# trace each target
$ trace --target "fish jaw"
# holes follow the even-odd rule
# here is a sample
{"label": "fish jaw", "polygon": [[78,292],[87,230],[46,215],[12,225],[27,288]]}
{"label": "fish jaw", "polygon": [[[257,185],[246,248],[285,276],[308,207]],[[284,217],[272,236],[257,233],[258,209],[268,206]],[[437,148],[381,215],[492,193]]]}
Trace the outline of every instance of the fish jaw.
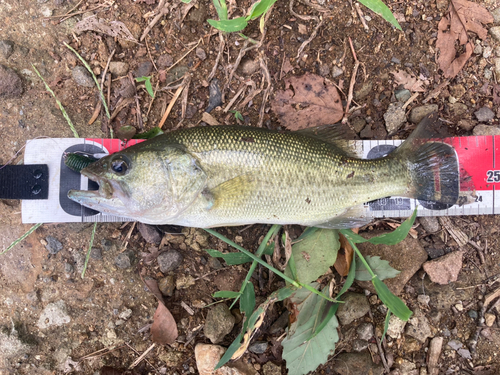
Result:
{"label": "fish jaw", "polygon": [[120,199],[119,186],[110,181],[95,174],[87,168],[86,168],[80,172],[83,175],[99,184],[99,189],[90,191],[84,190],[71,190],[67,193],[68,198],[86,207],[109,214],[121,216],[128,216],[124,202]]}

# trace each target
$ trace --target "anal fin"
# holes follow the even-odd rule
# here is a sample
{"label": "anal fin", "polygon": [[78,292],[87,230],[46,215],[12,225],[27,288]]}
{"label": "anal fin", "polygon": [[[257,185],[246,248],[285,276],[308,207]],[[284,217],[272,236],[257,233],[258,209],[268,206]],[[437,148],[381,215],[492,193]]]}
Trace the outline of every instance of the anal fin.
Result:
{"label": "anal fin", "polygon": [[373,216],[369,214],[367,210],[364,205],[358,205],[347,209],[342,213],[325,222],[314,225],[314,226],[319,228],[334,229],[345,229],[359,227],[363,226],[369,223],[373,220]]}

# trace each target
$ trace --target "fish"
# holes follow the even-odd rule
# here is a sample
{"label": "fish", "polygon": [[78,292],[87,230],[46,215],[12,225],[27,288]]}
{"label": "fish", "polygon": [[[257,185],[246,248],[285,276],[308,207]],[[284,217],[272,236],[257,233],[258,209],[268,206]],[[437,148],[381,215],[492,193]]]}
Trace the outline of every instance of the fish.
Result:
{"label": "fish", "polygon": [[373,219],[366,208],[366,202],[389,196],[407,197],[451,205],[456,202],[458,189],[458,162],[454,149],[446,143],[425,139],[427,124],[436,120],[436,115],[424,119],[406,141],[386,156],[371,160],[354,157],[351,150],[342,147],[336,132],[326,127],[297,132],[277,131],[247,126],[211,126],[187,128],[163,134],[105,157],[83,169],[80,173],[99,184],[99,191],[69,190],[68,197],[82,205],[101,212],[149,224],[165,224],[203,228],[257,224],[295,224],[325,228],[350,228],[368,223]]}

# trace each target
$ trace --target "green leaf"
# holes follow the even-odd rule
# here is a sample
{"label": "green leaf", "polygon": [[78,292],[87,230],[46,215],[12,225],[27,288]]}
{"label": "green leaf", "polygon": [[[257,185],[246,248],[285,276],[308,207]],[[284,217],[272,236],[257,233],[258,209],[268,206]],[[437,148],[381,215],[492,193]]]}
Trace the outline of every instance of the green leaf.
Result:
{"label": "green leaf", "polygon": [[181,0],[183,3],[188,4],[193,0]]}
{"label": "green leaf", "polygon": [[138,77],[134,79],[138,82],[144,82],[146,90],[151,97],[154,98],[154,92],[151,83],[151,77],[149,76],[145,76],[141,77]]}
{"label": "green leaf", "polygon": [[[380,256],[366,256],[365,258],[371,269],[378,277],[381,280],[383,280],[396,277],[401,271],[399,271],[390,266],[388,261],[380,258]],[[373,278],[366,268],[363,263],[359,262],[357,266],[355,276],[356,280],[361,281],[369,281]]]}
{"label": "green leaf", "polygon": [[219,30],[226,32],[235,32],[243,30],[247,25],[247,20],[243,17],[239,17],[229,20],[220,20],[220,21],[209,19],[207,21],[211,26]]}
{"label": "green leaf", "polygon": [[217,370],[229,361],[234,353],[239,349],[243,335],[240,333],[228,348],[217,364],[213,371]]}
{"label": "green leaf", "polygon": [[356,256],[353,256],[348,275],[344,284],[341,290],[335,298],[335,299],[339,299],[352,285],[354,281],[355,277],[356,267]]}
{"label": "green leaf", "polygon": [[247,327],[248,319],[252,314],[255,307],[255,295],[254,286],[249,280],[246,284],[240,299],[240,311],[245,314],[245,322],[243,326],[243,331],[245,331]]}
{"label": "green leaf", "polygon": [[[312,335],[315,330],[329,314],[329,309],[326,317],[323,316],[330,303],[316,294],[312,293],[304,288],[301,288],[294,293],[289,300],[297,306],[298,313],[297,320],[293,323],[288,331],[286,336],[282,343],[283,349],[283,358],[287,361],[288,375],[302,375],[314,370],[320,365],[324,363],[328,360],[328,356],[334,353],[335,348],[335,344],[339,339],[337,331],[338,321],[336,317],[332,316],[325,327],[316,335]],[[310,285],[317,287],[317,282]]]}
{"label": "green leaf", "polygon": [[211,256],[215,258],[221,258],[225,260],[228,265],[237,265],[253,261],[250,257],[242,253],[223,253],[219,251],[212,249],[205,249],[209,254]]}
{"label": "green leaf", "polygon": [[403,30],[402,29],[398,22],[389,8],[380,0],[358,0],[359,2],[367,7],[377,14],[381,16],[399,30]]}
{"label": "green leaf", "polygon": [[[292,253],[295,263],[297,279],[303,283],[308,284],[324,274],[335,262],[340,245],[338,237],[338,231],[333,229],[319,229],[309,233],[292,246]],[[284,274],[288,276],[293,276],[291,268],[288,264]]]}
{"label": "green leaf", "polygon": [[379,244],[394,245],[400,242],[405,239],[409,232],[415,220],[417,212],[417,209],[415,209],[411,217],[407,219],[397,228],[393,231],[389,233],[383,234],[379,236],[368,239],[366,239],[359,235],[353,232],[349,229],[343,229],[339,231],[354,243],[358,243],[369,242],[373,244]]}
{"label": "green leaf", "polygon": [[240,296],[240,294],[239,292],[229,291],[218,291],[213,294],[214,299],[215,298],[236,298]]}
{"label": "green leaf", "polygon": [[253,5],[249,16],[247,16],[247,20],[253,20],[257,18],[263,14],[267,13],[267,12],[272,5],[277,1],[275,0],[261,0]]}
{"label": "green leaf", "polygon": [[379,298],[392,312],[395,315],[399,318],[404,321],[408,320],[412,314],[411,310],[407,307],[403,301],[393,294],[383,282],[376,276],[372,281]]}
{"label": "green leaf", "polygon": [[220,20],[227,20],[228,17],[227,12],[227,6],[225,0],[213,0],[213,3]]}

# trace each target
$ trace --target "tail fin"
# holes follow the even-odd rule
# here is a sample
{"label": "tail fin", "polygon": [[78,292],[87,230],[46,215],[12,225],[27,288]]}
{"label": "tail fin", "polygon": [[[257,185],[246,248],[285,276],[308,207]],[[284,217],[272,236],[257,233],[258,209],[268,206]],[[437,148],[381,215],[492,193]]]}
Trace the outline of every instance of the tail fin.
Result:
{"label": "tail fin", "polygon": [[[454,148],[447,144],[433,140],[427,142],[425,138],[430,137],[429,132],[430,127],[438,121],[437,114],[434,113],[424,118],[419,124],[417,128],[403,144],[392,153],[394,157],[401,157],[407,160],[409,164],[410,184],[407,196],[421,200],[441,203],[447,206],[440,208],[445,208],[449,207],[457,202],[459,194],[459,168],[457,156]],[[434,209],[439,209],[439,205]]]}

